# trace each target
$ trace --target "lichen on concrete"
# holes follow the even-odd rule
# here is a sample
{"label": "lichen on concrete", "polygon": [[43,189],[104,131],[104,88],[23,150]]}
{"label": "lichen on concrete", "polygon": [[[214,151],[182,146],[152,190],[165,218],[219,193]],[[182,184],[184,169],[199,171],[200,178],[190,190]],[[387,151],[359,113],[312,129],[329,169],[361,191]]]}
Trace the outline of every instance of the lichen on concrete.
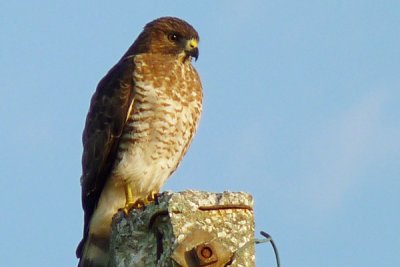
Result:
{"label": "lichen on concrete", "polygon": [[[114,217],[112,227],[111,250],[112,255],[110,265],[112,267],[120,267],[133,266],[137,267],[146,266],[168,267],[175,266],[197,266],[190,263],[181,263],[190,255],[192,248],[202,243],[212,242],[220,247],[221,251],[229,252],[230,263],[225,266],[254,266],[254,229],[253,200],[249,194],[241,192],[232,192],[214,193],[189,190],[177,193],[165,192],[160,195],[157,202],[147,206],[142,210],[133,210],[127,217],[121,212]],[[177,254],[184,252],[189,254],[181,257]]]}

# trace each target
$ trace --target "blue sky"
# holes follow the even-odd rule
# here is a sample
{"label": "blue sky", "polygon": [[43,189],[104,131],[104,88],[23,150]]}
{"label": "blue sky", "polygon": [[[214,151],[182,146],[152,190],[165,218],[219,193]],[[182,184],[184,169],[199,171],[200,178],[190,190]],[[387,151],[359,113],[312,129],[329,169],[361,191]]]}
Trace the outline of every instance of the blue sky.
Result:
{"label": "blue sky", "polygon": [[[283,266],[309,267],[366,266],[400,266],[400,74],[400,1],[298,1],[281,1],[143,1],[139,4],[134,1],[81,1],[1,2],[0,7],[0,201],[1,205],[0,234],[0,256],[3,266],[76,266],[75,248],[81,237],[82,225],[79,178],[80,174],[81,136],[90,98],[98,82],[128,48],[146,23],[160,16],[170,15],[185,19],[197,29],[201,37],[199,60],[194,63],[201,76],[204,89],[204,111],[199,131],[183,163],[163,188],[168,190],[247,191],[254,196],[257,231],[264,230],[272,235],[278,246]],[[270,245],[259,245],[257,249],[257,266],[275,266]]]}

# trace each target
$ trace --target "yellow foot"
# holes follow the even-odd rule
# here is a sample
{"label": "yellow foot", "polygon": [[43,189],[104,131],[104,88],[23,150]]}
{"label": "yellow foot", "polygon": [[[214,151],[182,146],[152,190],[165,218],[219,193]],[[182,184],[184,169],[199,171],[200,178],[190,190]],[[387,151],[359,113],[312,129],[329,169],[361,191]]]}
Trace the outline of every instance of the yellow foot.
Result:
{"label": "yellow foot", "polygon": [[124,215],[128,215],[131,210],[134,209],[140,209],[144,207],[145,205],[145,201],[138,199],[140,200],[138,200],[134,202],[128,202],[126,203],[124,208],[122,208],[122,211],[126,214]]}

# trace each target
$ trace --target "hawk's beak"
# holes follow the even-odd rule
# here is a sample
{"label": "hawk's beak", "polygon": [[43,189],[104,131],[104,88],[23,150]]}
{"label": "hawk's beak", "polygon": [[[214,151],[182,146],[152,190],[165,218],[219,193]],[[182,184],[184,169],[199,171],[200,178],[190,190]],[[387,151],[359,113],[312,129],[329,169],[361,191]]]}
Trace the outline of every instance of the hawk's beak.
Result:
{"label": "hawk's beak", "polygon": [[186,46],[186,50],[185,48],[186,55],[193,57],[197,61],[199,54],[198,45],[198,41],[195,39],[191,39],[187,41]]}

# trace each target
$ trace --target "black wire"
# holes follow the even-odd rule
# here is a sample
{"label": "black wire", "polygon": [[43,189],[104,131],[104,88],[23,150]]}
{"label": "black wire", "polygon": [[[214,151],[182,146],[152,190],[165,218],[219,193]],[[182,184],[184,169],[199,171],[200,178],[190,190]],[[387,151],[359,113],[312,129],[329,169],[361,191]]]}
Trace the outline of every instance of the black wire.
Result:
{"label": "black wire", "polygon": [[280,267],[280,261],[277,247],[276,247],[275,243],[272,238],[269,234],[263,231],[260,231],[260,234],[263,236],[268,239],[272,246],[275,254],[277,265],[277,267]]}

